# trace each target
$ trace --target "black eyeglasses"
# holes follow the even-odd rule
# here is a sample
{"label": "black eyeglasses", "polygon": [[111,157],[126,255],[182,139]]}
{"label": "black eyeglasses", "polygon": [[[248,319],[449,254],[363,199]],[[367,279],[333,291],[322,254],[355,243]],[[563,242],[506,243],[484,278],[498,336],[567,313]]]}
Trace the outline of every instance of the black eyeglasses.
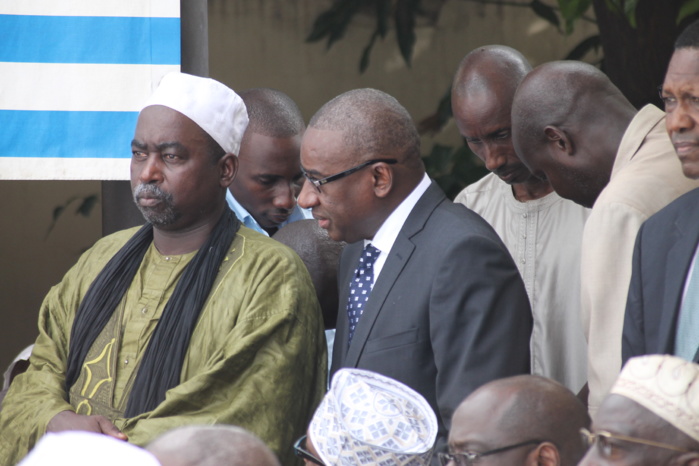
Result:
{"label": "black eyeglasses", "polygon": [[596,442],[598,446],[599,452],[602,457],[609,458],[613,456],[614,450],[614,440],[618,440],[659,448],[685,453],[692,452],[692,450],[689,450],[664,443],[616,434],[606,431],[591,432],[585,428],[581,428],[580,431],[584,444],[589,448],[593,446]]}
{"label": "black eyeglasses", "polygon": [[323,462],[318,458],[316,457],[306,449],[306,445],[307,435],[304,435],[295,442],[293,447],[295,455],[305,460],[307,460],[313,463],[321,466],[325,466]]}
{"label": "black eyeglasses", "polygon": [[445,466],[452,462],[458,466],[473,466],[483,457],[489,456],[529,445],[539,444],[545,442],[542,440],[529,440],[523,442],[490,450],[481,453],[468,451],[456,453],[438,453],[438,457],[441,465]]}
{"label": "black eyeglasses", "polygon": [[347,170],[341,172],[318,180],[313,178],[302,168],[303,175],[315,188],[318,193],[321,193],[320,187],[325,184],[341,179],[358,171],[370,165],[378,163],[396,164],[398,161],[395,159],[371,159]]}

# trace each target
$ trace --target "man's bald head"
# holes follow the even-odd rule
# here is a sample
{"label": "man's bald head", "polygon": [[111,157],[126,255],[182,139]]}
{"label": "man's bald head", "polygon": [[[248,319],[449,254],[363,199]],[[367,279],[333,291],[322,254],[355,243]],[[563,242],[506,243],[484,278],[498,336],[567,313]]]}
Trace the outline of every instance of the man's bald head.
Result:
{"label": "man's bald head", "polygon": [[357,163],[376,157],[396,157],[409,163],[422,165],[420,157],[420,139],[413,121],[406,109],[394,97],[375,89],[366,88],[348,91],[334,98],[321,107],[311,120],[309,126],[316,129],[344,132],[343,139],[347,148],[351,150],[353,160]]}
{"label": "man's bald head", "polygon": [[453,114],[460,133],[470,148],[484,163],[486,168],[498,176],[508,184],[518,184],[531,182],[533,176],[519,159],[512,144],[511,133],[511,106],[518,85],[531,69],[529,62],[517,51],[506,46],[492,45],[477,48],[464,57],[460,64],[453,81],[451,97]]}
{"label": "man's bald head", "polygon": [[591,65],[575,61],[559,61],[541,65],[528,74],[517,89],[512,107],[513,143],[518,154],[535,176],[549,179],[555,190],[562,196],[590,208],[609,180],[614,160],[622,137],[636,110],[604,73]]}
{"label": "man's bald head", "polygon": [[335,328],[337,317],[338,289],[337,284],[337,271],[340,253],[345,246],[344,242],[335,241],[330,238],[326,230],[320,227],[316,219],[306,219],[287,224],[274,235],[274,239],[288,246],[296,252],[305,264],[311,277],[318,299],[320,303],[326,329]]}
{"label": "man's bald head", "polygon": [[457,409],[454,415],[449,440],[450,449],[455,452],[467,450],[481,452],[532,440],[540,442],[491,456],[491,461],[495,464],[535,464],[542,462],[549,464],[574,465],[583,457],[584,450],[579,433],[580,428],[589,426],[590,420],[585,407],[573,393],[555,381],[538,376],[526,375],[496,380],[484,385],[467,397]]}
{"label": "man's bald head", "polygon": [[163,466],[246,466],[250,465],[263,466],[280,466],[279,461],[269,448],[258,438],[246,430],[235,426],[219,425],[209,426],[187,426],[174,429],[160,436],[150,443],[146,448],[150,452],[158,459]]}
{"label": "man's bald head", "polygon": [[526,75],[531,70],[531,66],[524,56],[516,50],[509,47],[498,45],[490,45],[477,48],[466,55],[462,60],[455,75],[452,86],[452,96],[464,99],[484,93],[494,93],[500,98],[503,105],[511,105],[512,99],[519,84]]}

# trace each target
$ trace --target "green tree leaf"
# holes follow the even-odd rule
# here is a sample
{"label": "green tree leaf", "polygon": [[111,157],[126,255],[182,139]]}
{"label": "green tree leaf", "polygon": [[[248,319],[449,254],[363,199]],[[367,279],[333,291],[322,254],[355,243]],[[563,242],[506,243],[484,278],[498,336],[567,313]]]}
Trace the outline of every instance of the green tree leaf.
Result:
{"label": "green tree leaf", "polygon": [[560,31],[560,22],[558,16],[555,11],[552,7],[543,3],[539,0],[532,0],[530,5],[535,14],[540,17],[546,20],[553,25]]}
{"label": "green tree leaf", "polygon": [[92,210],[98,201],[98,196],[95,194],[88,196],[84,198],[76,210],[76,214],[79,214],[85,217],[88,217],[92,211]]}
{"label": "green tree leaf", "polygon": [[676,21],[677,24],[679,24],[687,17],[699,12],[699,0],[686,0],[682,5],[678,14]]}
{"label": "green tree leaf", "polygon": [[564,59],[567,60],[581,60],[587,53],[593,49],[596,51],[601,45],[601,36],[598,34],[589,37],[583,40],[571,50],[568,54]]}
{"label": "green tree leaf", "polygon": [[311,32],[305,41],[310,42],[318,42],[327,36],[327,47],[330,48],[334,42],[342,38],[348,25],[353,17],[357,12],[362,4],[362,2],[357,0],[336,0],[330,9],[320,14],[314,22]]}
{"label": "green tree leaf", "polygon": [[592,0],[558,0],[558,3],[562,17],[565,21],[565,33],[568,34],[572,33],[574,21],[578,19],[589,9]]}
{"label": "green tree leaf", "polygon": [[361,56],[359,69],[360,73],[364,73],[368,66],[370,61],[370,55],[377,37],[385,38],[388,28],[388,22],[390,11],[390,0],[378,0],[376,3],[376,8],[377,22],[375,30],[371,37],[369,42],[364,48]]}
{"label": "green tree leaf", "polygon": [[638,4],[638,0],[625,0],[624,5],[624,13],[630,24],[634,30],[637,26],[636,15],[636,8]]}
{"label": "green tree leaf", "polygon": [[397,39],[400,51],[406,64],[410,67],[411,63],[412,53],[415,41],[415,17],[419,10],[419,0],[397,0],[395,11],[395,22]]}

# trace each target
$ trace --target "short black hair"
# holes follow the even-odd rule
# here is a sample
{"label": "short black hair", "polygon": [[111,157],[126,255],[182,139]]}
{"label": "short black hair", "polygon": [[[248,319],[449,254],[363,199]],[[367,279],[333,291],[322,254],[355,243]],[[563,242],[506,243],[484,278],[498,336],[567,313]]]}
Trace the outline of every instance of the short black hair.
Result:
{"label": "short black hair", "polygon": [[683,48],[699,48],[699,20],[696,20],[684,29],[680,34],[676,40],[674,46],[675,50]]}
{"label": "short black hair", "polygon": [[302,133],[305,129],[305,123],[300,110],[296,103],[287,95],[280,91],[269,88],[255,88],[242,91],[240,95],[246,106],[249,118],[248,131],[274,138],[290,138]]}

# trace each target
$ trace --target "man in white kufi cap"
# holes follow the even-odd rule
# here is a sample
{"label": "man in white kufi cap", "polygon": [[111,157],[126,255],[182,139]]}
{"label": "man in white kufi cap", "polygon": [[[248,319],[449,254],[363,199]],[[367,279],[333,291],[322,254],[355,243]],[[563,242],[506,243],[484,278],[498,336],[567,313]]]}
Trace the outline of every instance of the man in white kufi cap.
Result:
{"label": "man in white kufi cap", "polygon": [[429,465],[438,429],[436,416],[427,402],[422,396],[407,386],[390,378],[369,371],[357,369],[341,369],[333,376],[331,387],[313,416],[306,438],[300,438],[296,445],[296,454],[304,459],[307,464],[323,464],[327,466],[348,466],[366,464],[389,466],[416,466]]}
{"label": "man in white kufi cap", "polygon": [[652,355],[632,358],[627,362],[608,395],[600,407],[592,427],[592,432],[583,430],[583,439],[591,446],[580,465],[610,465],[617,464],[646,466],[672,465],[699,466],[699,365],[674,356],[664,355]]}
{"label": "man in white kufi cap", "polygon": [[143,227],[118,232],[97,242],[47,295],[39,314],[39,333],[27,372],[14,379],[0,413],[0,464],[16,464],[44,433],[71,430],[91,431],[143,446],[163,432],[182,425],[226,423],[240,426],[259,436],[286,464],[294,464],[293,440],[301,434],[323,392],[327,373],[322,321],[313,286],[303,263],[290,249],[242,226],[224,200],[237,168],[237,154],[248,120],[244,104],[235,92],[215,80],[179,73],[167,74],[139,114],[131,149],[131,180],[134,200],[147,222]]}

